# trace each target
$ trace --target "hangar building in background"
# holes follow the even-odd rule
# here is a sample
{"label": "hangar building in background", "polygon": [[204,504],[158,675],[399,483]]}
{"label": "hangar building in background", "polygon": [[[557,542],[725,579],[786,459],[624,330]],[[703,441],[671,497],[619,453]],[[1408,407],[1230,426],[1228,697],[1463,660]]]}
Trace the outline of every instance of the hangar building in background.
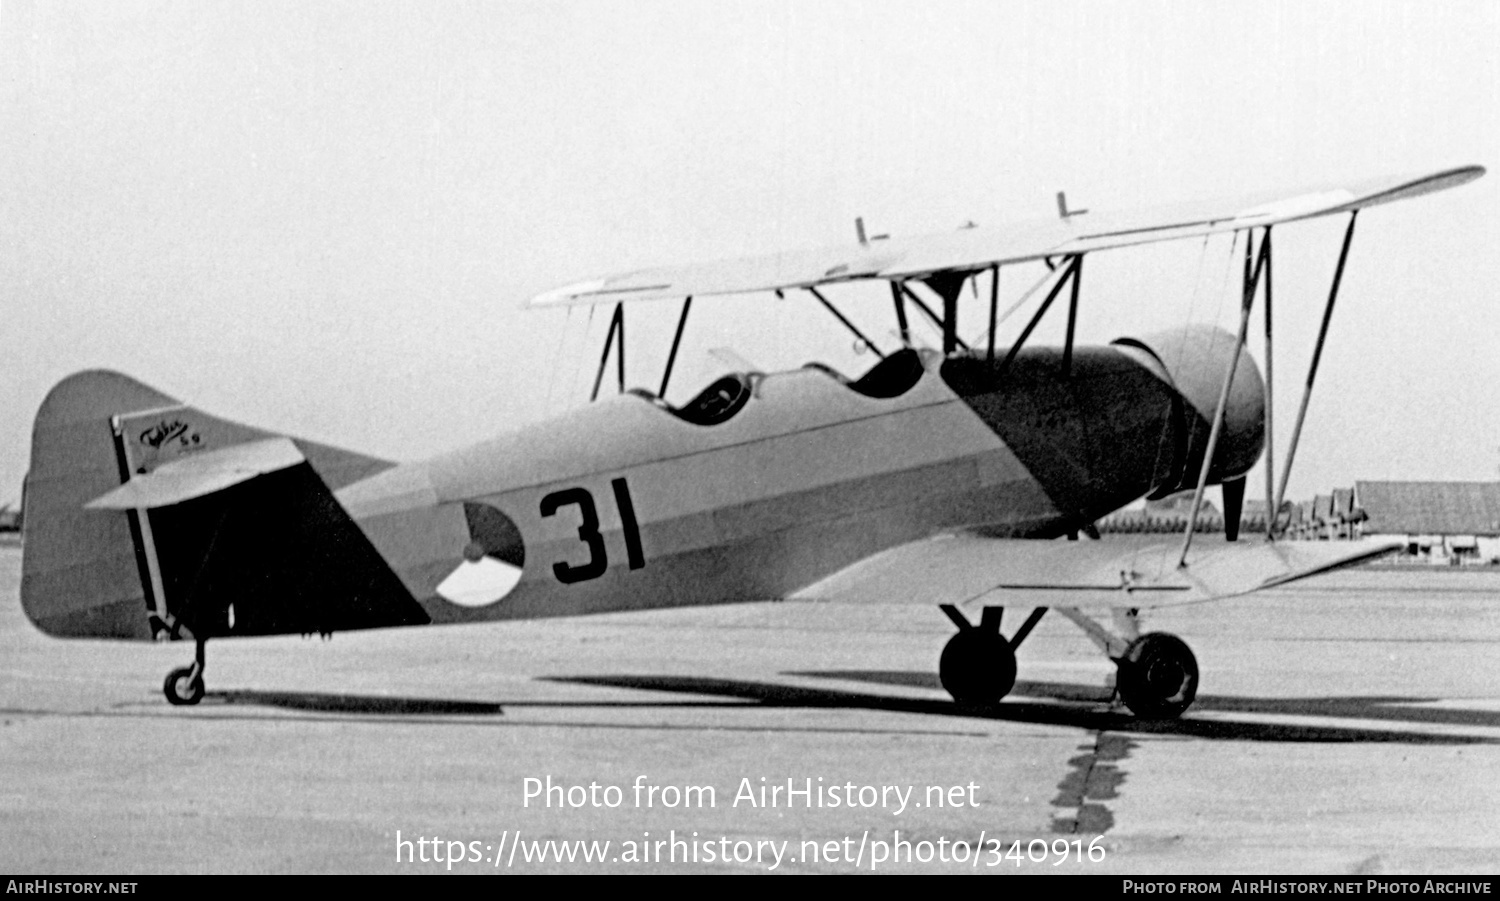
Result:
{"label": "hangar building in background", "polygon": [[[1448,482],[1356,481],[1348,517],[1354,537],[1402,538],[1407,544],[1407,557],[1434,563],[1500,563],[1500,482]],[[1333,532],[1339,525],[1329,523]]]}

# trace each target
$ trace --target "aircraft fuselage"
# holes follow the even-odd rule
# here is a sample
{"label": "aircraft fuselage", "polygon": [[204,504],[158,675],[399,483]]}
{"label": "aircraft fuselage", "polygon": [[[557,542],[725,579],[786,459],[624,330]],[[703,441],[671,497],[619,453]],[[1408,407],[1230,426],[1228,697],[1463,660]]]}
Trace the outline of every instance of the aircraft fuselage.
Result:
{"label": "aircraft fuselage", "polygon": [[[911,384],[893,396],[869,396],[825,369],[812,367],[753,378],[753,393],[731,417],[710,426],[684,420],[649,397],[623,393],[523,430],[418,463],[399,466],[341,489],[336,497],[435,622],[517,618],[779,598],[883,549],[946,531],[968,529],[1001,536],[1052,537],[1077,528],[1154,490],[1177,490],[1201,462],[1207,416],[1193,408],[1158,362],[1132,347],[1077,347],[1064,374],[1059,350],[1023,351],[1001,375],[999,361],[925,354]],[[1256,429],[1253,452],[1231,442],[1246,469],[1259,451]]]}

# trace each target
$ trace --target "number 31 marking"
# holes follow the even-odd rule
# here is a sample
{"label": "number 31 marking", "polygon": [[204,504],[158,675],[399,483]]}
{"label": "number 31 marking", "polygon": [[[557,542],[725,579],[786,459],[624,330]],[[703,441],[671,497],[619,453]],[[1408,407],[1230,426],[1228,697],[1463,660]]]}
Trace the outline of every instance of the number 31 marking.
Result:
{"label": "number 31 marking", "polygon": [[[591,493],[586,488],[576,487],[550,493],[541,499],[540,512],[543,517],[551,517],[564,506],[573,505],[578,506],[582,521],[578,529],[578,538],[588,546],[590,554],[588,562],[577,566],[564,562],[553,563],[553,571],[560,582],[570,584],[597,578],[607,571],[608,561],[603,537],[599,531],[598,513]],[[612,480],[611,485],[620,515],[627,551],[629,570],[643,569],[645,563],[636,516],[626,480],[622,477]]]}

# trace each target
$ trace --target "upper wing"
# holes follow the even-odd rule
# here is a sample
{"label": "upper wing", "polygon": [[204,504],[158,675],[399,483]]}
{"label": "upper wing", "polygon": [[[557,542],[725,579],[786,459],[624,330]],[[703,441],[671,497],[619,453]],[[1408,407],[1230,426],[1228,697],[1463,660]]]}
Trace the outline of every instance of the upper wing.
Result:
{"label": "upper wing", "polygon": [[1062,255],[1193,237],[1330,215],[1431,193],[1469,182],[1485,174],[1481,166],[1468,166],[1412,176],[1395,176],[1305,191],[1201,202],[1135,213],[1094,213],[1066,220],[1056,219],[993,227],[977,227],[944,234],[844,246],[642,270],[577,283],[540,294],[529,302],[534,307],[600,303],[779,290],[868,278],[913,279],[944,271],[968,271]]}
{"label": "upper wing", "polygon": [[997,539],[968,534],[953,534],[909,543],[869,557],[793,594],[790,599],[842,602],[972,606],[990,605],[1146,609],[1247,593],[1377,557],[1400,545],[1391,541],[1226,543],[1191,553],[1188,567],[1176,567],[1182,541],[1143,540],[1133,536],[1110,536],[1098,541]]}

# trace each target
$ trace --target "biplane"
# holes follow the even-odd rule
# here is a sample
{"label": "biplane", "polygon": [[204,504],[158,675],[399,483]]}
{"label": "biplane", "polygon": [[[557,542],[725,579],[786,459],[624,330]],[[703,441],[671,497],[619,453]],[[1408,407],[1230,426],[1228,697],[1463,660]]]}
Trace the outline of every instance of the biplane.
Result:
{"label": "biplane", "polygon": [[[1247,472],[1267,453],[1266,510],[1279,512],[1360,210],[1465,184],[1485,172],[1474,166],[1314,190],[1116,215],[1070,211],[1061,195],[1056,219],[911,238],[867,237],[861,222],[848,246],[633,272],[570,285],[535,297],[530,306],[606,305],[614,310],[589,405],[423,461],[396,463],[219,418],[116,372],[82,371],[54,386],[37,413],[26,485],[22,604],[31,621],[51,636],[195,642],[194,663],[168,674],[163,691],[172,704],[196,704],[204,695],[205,644],[209,639],[499,620],[752,601],[915,605],[942,610],[958,627],[939,657],[940,684],[962,705],[992,706],[1014,687],[1017,649],[1049,610],[1071,621],[1115,663],[1118,699],[1140,718],[1176,718],[1194,701],[1200,671],[1190,648],[1176,635],[1141,631],[1141,614],[1159,607],[1245,593],[1367,559],[1390,549],[1373,543],[1280,541],[1274,515],[1262,540],[1237,540]],[[1072,340],[1086,256],[1132,245],[1230,233],[1244,249],[1238,333],[1203,324],[1086,347]],[[677,406],[664,399],[693,302],[755,292],[805,295],[846,325],[879,360],[855,376],[818,364],[765,373],[745,363]],[[1279,484],[1272,465],[1272,227],[1338,214],[1348,220]],[[682,305],[657,390],[626,385],[623,358],[626,308],[671,299]],[[1137,500],[1193,489],[1195,502],[1184,533],[1149,542],[1097,539],[1096,520]],[[882,350],[827,298],[830,284],[886,282],[896,341]],[[1005,343],[995,334],[1001,269],[1040,261],[1047,267],[1030,321]],[[989,294],[989,328],[980,342],[960,339],[957,302],[964,288]],[[1226,542],[1193,541],[1206,487],[1222,486]],[[1065,293],[1067,325],[1062,347],[1031,346],[1032,332]],[[1265,314],[1264,375],[1248,353],[1247,333],[1257,298]],[[942,347],[926,347],[912,336],[914,316],[930,321]],[[619,390],[597,396],[613,353]],[[1030,611],[1005,636],[1004,608]]]}

